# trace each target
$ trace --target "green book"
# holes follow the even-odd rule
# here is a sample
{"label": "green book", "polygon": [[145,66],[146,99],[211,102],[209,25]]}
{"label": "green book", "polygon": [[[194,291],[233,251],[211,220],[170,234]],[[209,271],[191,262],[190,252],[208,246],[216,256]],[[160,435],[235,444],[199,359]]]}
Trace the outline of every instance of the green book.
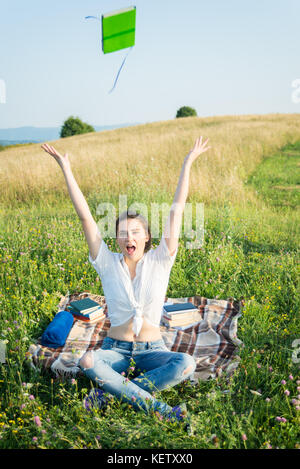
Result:
{"label": "green book", "polygon": [[100,304],[91,299],[87,297],[76,301],[70,302],[70,306],[71,306],[73,310],[78,311],[78,312],[83,314],[94,311],[100,307]]}
{"label": "green book", "polygon": [[125,9],[118,10],[102,15],[102,48],[104,54],[109,53],[134,46],[135,42],[136,8],[137,7],[133,6]]}

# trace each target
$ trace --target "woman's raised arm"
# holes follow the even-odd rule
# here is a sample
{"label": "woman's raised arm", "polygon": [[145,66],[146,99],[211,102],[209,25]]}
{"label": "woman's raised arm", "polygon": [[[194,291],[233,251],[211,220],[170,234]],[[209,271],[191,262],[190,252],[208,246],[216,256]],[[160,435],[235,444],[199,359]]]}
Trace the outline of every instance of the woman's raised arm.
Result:
{"label": "woman's raised arm", "polygon": [[97,257],[102,238],[96,223],[91,213],[87,203],[76,181],[72,172],[70,163],[67,152],[65,155],[61,155],[54,147],[44,143],[41,147],[54,158],[62,169],[66,182],[69,194],[80,221],[81,220],[86,240],[88,244],[90,253],[93,260]]}
{"label": "woman's raised arm", "polygon": [[181,171],[178,184],[173,201],[168,219],[167,218],[165,229],[163,235],[169,250],[169,254],[173,255],[177,247],[185,204],[188,195],[190,170],[193,162],[197,159],[200,154],[211,148],[206,146],[209,139],[207,139],[202,143],[202,136],[197,139],[192,150],[188,154],[185,158]]}

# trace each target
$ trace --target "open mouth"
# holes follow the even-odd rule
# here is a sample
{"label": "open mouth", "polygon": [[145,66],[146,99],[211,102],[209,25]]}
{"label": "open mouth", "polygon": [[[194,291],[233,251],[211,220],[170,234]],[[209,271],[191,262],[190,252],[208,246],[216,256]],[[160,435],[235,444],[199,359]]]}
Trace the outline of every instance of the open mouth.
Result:
{"label": "open mouth", "polygon": [[128,245],[127,244],[126,249],[128,253],[128,254],[132,255],[135,251],[136,247],[135,249],[135,246]]}

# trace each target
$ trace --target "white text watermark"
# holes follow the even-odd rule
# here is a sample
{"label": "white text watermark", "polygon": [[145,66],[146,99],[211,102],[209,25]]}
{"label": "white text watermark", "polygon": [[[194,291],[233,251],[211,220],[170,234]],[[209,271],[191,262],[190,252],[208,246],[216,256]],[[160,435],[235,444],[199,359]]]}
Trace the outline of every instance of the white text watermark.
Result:
{"label": "white text watermark", "polygon": [[[150,214],[146,204],[139,202],[135,202],[127,208],[127,196],[119,194],[119,215],[127,211],[133,213],[138,212],[145,218],[149,226],[152,238],[160,238],[160,217],[161,219],[165,237],[170,238],[171,223],[174,222],[174,226],[178,228],[175,234],[178,238],[182,236],[189,240],[186,244],[187,249],[200,249],[204,243],[204,203],[186,203],[183,212],[179,204],[173,203],[171,206],[166,203],[151,203]],[[107,237],[116,238],[116,208],[111,202],[104,202],[97,205],[96,214],[102,217],[97,223],[100,233],[103,238]],[[148,222],[150,215],[151,223]],[[193,214],[194,216],[194,226],[193,223]]]}
{"label": "white text watermark", "polygon": [[298,104],[296,103],[300,103],[300,78],[293,80],[291,86],[296,89],[292,92],[291,98],[293,103]]}
{"label": "white text watermark", "polygon": [[6,362],[6,343],[4,341],[0,340],[0,365],[2,362],[2,364]]}
{"label": "white text watermark", "polygon": [[292,362],[297,364],[300,363],[300,339],[295,339],[292,343],[292,348],[294,349],[292,355]]}
{"label": "white text watermark", "polygon": [[5,104],[6,102],[6,84],[4,80],[2,79],[0,79],[0,104]]}

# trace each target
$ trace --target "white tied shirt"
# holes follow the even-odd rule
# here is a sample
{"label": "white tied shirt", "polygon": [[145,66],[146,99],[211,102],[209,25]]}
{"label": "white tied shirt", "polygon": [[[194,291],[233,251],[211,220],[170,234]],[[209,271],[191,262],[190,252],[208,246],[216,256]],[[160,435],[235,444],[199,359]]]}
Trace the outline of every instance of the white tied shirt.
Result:
{"label": "white tied shirt", "polygon": [[136,275],[132,281],[128,266],[125,261],[123,254],[110,251],[102,238],[97,258],[93,261],[89,252],[89,261],[100,276],[108,310],[108,316],[113,327],[123,324],[133,317],[133,331],[138,337],[145,317],[153,326],[159,327],[171,269],[174,263],[178,250],[178,245],[174,254],[171,257],[164,237],[162,237],[160,243],[157,247],[146,252],[136,265]]}

